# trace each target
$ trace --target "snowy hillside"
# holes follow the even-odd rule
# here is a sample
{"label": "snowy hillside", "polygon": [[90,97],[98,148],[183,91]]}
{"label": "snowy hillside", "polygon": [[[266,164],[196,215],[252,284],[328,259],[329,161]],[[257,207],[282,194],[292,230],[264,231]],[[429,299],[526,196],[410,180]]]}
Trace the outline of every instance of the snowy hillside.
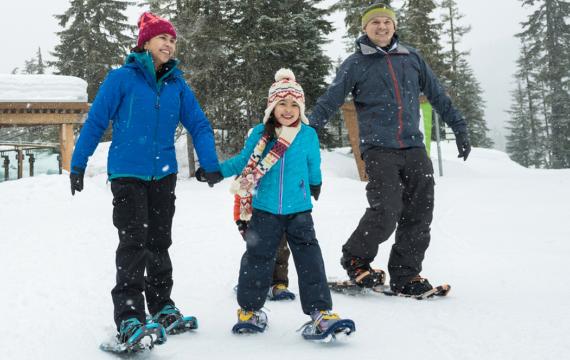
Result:
{"label": "snowy hillside", "polygon": [[[174,299],[183,312],[198,316],[201,328],[195,333],[170,337],[166,345],[154,349],[148,359],[427,359],[520,360],[565,359],[570,352],[570,313],[567,263],[570,252],[570,170],[529,170],[512,163],[503,152],[475,148],[467,162],[457,159],[454,143],[444,146],[444,177],[436,177],[436,205],[431,242],[422,273],[433,283],[449,282],[453,288],[449,298],[421,301],[373,295],[354,297],[332,294],[336,312],[356,320],[356,335],[346,343],[317,344],[304,341],[296,330],[306,320],[298,300],[286,303],[266,303],[270,326],[265,334],[239,337],[229,332],[235,321],[237,306],[232,288],[236,284],[239,261],[245,246],[232,221],[232,201],[228,179],[212,189],[187,177],[183,167],[177,184],[177,203],[171,252],[174,265]],[[99,343],[113,335],[111,289],[114,284],[114,254],[118,239],[111,220],[112,196],[104,174],[107,144],[102,144],[90,164],[84,191],[72,198],[67,175],[47,175],[0,183],[0,263],[3,267],[0,303],[3,325],[0,329],[0,359],[113,359],[98,349]],[[339,264],[340,248],[355,227],[366,206],[364,183],[358,181],[354,160],[346,149],[323,153],[324,188],[313,214],[329,277],[345,277]],[[385,268],[392,240],[382,245],[375,266]],[[294,269],[290,274],[293,291],[298,291]]]}

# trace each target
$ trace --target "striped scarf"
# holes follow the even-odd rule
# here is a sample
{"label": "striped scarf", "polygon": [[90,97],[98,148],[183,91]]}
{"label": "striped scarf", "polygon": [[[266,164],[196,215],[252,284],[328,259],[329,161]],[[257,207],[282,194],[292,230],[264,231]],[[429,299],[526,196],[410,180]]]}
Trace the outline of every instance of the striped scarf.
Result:
{"label": "striped scarf", "polygon": [[[235,179],[230,188],[230,192],[236,195],[236,202],[239,197],[239,219],[246,221],[251,220],[252,210],[252,199],[253,193],[260,180],[283,155],[291,144],[301,128],[300,121],[297,126],[285,127],[285,126],[275,129],[279,137],[267,155],[262,158],[262,155],[269,141],[269,136],[265,133],[255,146],[254,150],[241,174]],[[234,220],[238,220],[236,212],[234,214]]]}

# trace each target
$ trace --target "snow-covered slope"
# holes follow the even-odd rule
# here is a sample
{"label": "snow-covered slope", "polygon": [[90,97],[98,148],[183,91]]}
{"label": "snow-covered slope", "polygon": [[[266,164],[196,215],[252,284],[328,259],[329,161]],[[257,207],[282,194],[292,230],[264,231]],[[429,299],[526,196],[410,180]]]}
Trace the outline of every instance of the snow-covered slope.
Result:
{"label": "snow-covered slope", "polygon": [[[503,152],[475,148],[467,162],[457,159],[454,144],[443,144],[444,177],[437,177],[435,218],[432,227],[432,242],[425,260],[423,274],[433,283],[449,282],[454,287],[448,298],[422,302],[376,295],[353,297],[332,294],[336,312],[355,320],[358,332],[347,343],[317,344],[304,341],[296,330],[306,319],[298,301],[266,304],[271,325],[263,335],[237,337],[229,332],[236,319],[237,306],[232,289],[237,280],[238,266],[244,245],[231,219],[232,197],[228,191],[229,179],[212,189],[185,176],[186,168],[181,169],[177,190],[177,203],[171,252],[174,264],[174,299],[184,312],[198,316],[201,328],[195,333],[171,337],[166,345],[154,349],[148,358],[158,359],[376,359],[563,359],[569,355],[570,308],[567,304],[570,292],[566,279],[570,240],[570,170],[527,170],[511,162]],[[0,328],[0,359],[112,359],[97,347],[114,332],[110,291],[114,283],[114,253],[118,239],[111,220],[112,196],[105,175],[106,144],[102,144],[90,163],[84,191],[72,198],[66,175],[41,176],[0,183],[0,263],[2,267],[0,302],[3,324]],[[358,181],[354,160],[346,149],[323,153],[323,190],[313,214],[329,277],[345,277],[339,264],[340,248],[355,227],[366,206],[364,183]],[[385,268],[393,238],[382,245],[374,266]],[[297,292],[295,270],[291,270],[292,289]]]}

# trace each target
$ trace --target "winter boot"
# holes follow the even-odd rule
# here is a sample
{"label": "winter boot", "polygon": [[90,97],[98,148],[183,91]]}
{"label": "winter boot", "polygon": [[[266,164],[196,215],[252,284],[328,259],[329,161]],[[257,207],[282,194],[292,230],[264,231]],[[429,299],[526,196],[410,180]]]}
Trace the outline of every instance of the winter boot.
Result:
{"label": "winter boot", "polygon": [[357,257],[349,257],[343,256],[341,259],[341,264],[346,271],[350,279],[356,283],[359,286],[366,288],[371,288],[383,285],[385,281],[385,273],[383,270],[371,268],[369,262]]}
{"label": "winter boot", "polygon": [[302,336],[308,340],[319,340],[327,342],[334,340],[340,335],[349,335],[355,331],[355,325],[353,321],[349,319],[341,319],[338,315],[327,310],[317,311],[310,313],[311,320],[302,326]]}
{"label": "winter boot", "polygon": [[146,348],[152,348],[156,342],[156,344],[163,344],[166,340],[166,336],[164,328],[159,324],[150,324],[144,325],[136,318],[130,318],[121,322],[119,331],[117,338],[119,344],[124,346],[126,351],[137,351]]}
{"label": "winter boot", "polygon": [[197,319],[193,316],[183,316],[179,309],[174,306],[170,304],[167,304],[157,313],[152,317],[152,322],[157,323],[163,326],[167,334],[172,335],[177,334],[198,328],[198,324]]}
{"label": "winter boot", "polygon": [[237,313],[238,315],[238,322],[232,327],[232,332],[236,334],[243,334],[260,333],[264,331],[267,325],[267,315],[262,310],[254,311],[248,311],[243,309],[239,309]]}
{"label": "winter boot", "polygon": [[418,296],[423,294],[433,289],[432,285],[431,285],[427,279],[423,278],[419,275],[414,276],[409,282],[404,285],[399,287],[392,284],[391,289],[396,293],[411,296]]}
{"label": "winter boot", "polygon": [[294,300],[295,298],[295,294],[290,291],[289,290],[285,284],[277,284],[272,286],[269,290],[268,295],[268,299],[272,301],[290,300]]}

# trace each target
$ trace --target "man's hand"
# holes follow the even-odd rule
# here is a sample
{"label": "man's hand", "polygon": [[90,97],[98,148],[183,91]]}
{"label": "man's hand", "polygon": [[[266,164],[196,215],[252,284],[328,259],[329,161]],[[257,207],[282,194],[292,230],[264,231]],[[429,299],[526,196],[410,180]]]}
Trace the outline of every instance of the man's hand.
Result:
{"label": "man's hand", "polygon": [[458,151],[458,158],[463,158],[465,162],[466,161],[471,150],[471,146],[466,132],[462,133],[459,133],[455,134],[456,138],[456,142]]}

